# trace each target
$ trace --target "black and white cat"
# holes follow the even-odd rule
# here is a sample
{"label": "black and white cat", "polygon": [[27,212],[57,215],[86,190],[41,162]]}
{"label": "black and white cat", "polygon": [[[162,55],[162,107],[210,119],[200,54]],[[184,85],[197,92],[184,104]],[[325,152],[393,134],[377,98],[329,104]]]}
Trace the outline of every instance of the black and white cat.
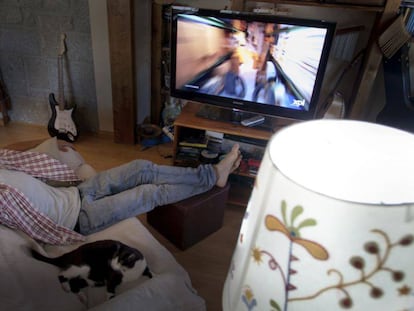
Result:
{"label": "black and white cat", "polygon": [[84,304],[87,304],[87,299],[81,290],[89,286],[95,287],[100,286],[106,286],[107,298],[109,299],[114,297],[117,286],[124,282],[133,281],[139,279],[142,275],[152,279],[152,274],[142,253],[136,249],[128,246],[118,241],[110,240],[102,240],[85,244],[74,250],[57,257],[52,258],[44,256],[33,249],[31,251],[34,258],[61,268],[58,278],[64,291],[76,293]]}

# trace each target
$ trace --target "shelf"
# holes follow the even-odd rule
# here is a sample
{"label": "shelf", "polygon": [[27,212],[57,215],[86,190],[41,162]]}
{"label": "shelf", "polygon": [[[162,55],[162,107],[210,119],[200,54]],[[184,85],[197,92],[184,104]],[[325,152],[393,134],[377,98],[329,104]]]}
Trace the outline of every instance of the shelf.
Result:
{"label": "shelf", "polygon": [[185,109],[174,122],[174,126],[179,126],[190,127],[195,129],[206,130],[210,130],[224,133],[234,135],[241,136],[258,139],[267,140],[272,136],[274,132],[265,130],[242,126],[238,124],[227,122],[211,120],[205,118],[199,117],[195,115],[200,108],[200,104],[193,102],[189,102],[185,107]]}
{"label": "shelf", "polygon": [[[315,6],[325,8],[348,9],[364,11],[379,12],[383,12],[384,8],[385,1],[377,1],[373,0],[369,1],[365,1],[365,4],[360,4],[361,1],[333,1],[335,0],[329,2],[321,0],[322,1],[302,0],[303,1],[297,0],[263,0],[259,1],[269,3],[290,5],[305,6]],[[373,4],[367,4],[368,2]],[[258,2],[256,1],[250,1],[253,2]],[[244,2],[249,2],[248,0]]]}
{"label": "shelf", "polygon": [[[198,133],[203,133],[207,130],[223,133],[223,134],[240,138],[240,144],[246,148],[246,145],[250,145],[263,147],[273,134],[273,131],[269,131],[261,129],[246,127],[228,122],[211,120],[196,115],[202,105],[194,102],[189,102],[184,107],[174,123],[174,131],[173,164],[179,166],[196,166],[202,162],[191,159],[184,159],[180,157],[178,151],[180,147],[180,142],[189,137],[196,137]],[[228,203],[239,206],[246,206],[255,180],[255,175],[250,173],[245,167],[244,171],[237,171],[230,175],[229,180],[231,184]]]}

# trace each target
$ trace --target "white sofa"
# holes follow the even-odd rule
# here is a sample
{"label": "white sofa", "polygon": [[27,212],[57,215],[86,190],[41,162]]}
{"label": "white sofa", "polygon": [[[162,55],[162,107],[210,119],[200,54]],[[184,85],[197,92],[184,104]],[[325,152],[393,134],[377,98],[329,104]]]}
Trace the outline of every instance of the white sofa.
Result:
{"label": "white sofa", "polygon": [[[57,277],[59,271],[56,267],[32,258],[28,250],[32,246],[43,249],[49,256],[56,256],[78,247],[81,244],[75,244],[68,246],[55,246],[40,244],[19,230],[13,230],[0,224],[0,305],[2,310],[25,311],[31,310],[42,311],[103,310],[116,310],[175,311],[186,310],[191,311],[206,310],[205,301],[197,294],[192,285],[188,274],[167,249],[159,243],[137,218],[130,218],[102,231],[90,235],[84,243],[104,239],[115,239],[140,250],[145,256],[154,275],[151,280],[144,277],[137,281],[122,285],[118,288],[116,297],[106,301],[104,288],[87,288],[88,306],[83,305],[75,294],[65,292],[61,287]],[[94,171],[90,167],[85,170],[86,174],[90,174]],[[69,160],[83,160],[81,156],[75,154],[77,159],[73,158]]]}

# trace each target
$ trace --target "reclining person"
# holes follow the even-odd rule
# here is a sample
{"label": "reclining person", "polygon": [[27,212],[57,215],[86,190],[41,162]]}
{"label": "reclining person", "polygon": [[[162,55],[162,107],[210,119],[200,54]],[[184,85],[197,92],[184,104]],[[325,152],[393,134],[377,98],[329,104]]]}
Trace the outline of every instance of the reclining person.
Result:
{"label": "reclining person", "polygon": [[[218,164],[203,164],[195,168],[158,165],[146,160],[139,159],[99,173],[82,182],[67,165],[43,153],[14,151],[0,148],[0,223],[12,228],[19,229],[38,241],[53,244],[66,244],[85,240],[84,236],[106,228],[117,222],[149,211],[156,207],[173,203],[210,190],[213,186],[224,187],[230,174],[240,165],[241,157],[238,143]],[[69,185],[62,187],[54,187],[47,184],[49,180],[69,182]]]}

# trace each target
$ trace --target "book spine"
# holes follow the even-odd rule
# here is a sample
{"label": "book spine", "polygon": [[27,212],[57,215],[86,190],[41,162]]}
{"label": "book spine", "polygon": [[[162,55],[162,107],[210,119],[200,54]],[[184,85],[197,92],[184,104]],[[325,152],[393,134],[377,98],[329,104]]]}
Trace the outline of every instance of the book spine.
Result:
{"label": "book spine", "polygon": [[207,144],[203,143],[191,143],[183,141],[181,141],[180,143],[179,141],[179,146],[192,147],[202,148],[206,148],[207,146]]}

